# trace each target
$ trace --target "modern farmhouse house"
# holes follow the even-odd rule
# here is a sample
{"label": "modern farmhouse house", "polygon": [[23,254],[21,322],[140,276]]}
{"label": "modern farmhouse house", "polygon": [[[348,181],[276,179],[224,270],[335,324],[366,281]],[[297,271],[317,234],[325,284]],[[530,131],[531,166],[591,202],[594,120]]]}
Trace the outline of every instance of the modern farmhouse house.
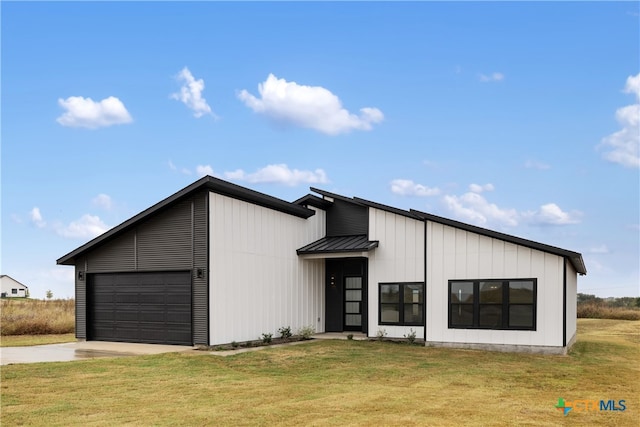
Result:
{"label": "modern farmhouse house", "polygon": [[18,281],[7,275],[0,275],[0,293],[2,298],[20,297],[23,298],[28,296],[28,287]]}
{"label": "modern farmhouse house", "polygon": [[291,203],[209,176],[201,179],[57,260],[58,264],[75,266],[76,310],[76,333],[77,339],[196,345],[213,345],[258,339],[262,333],[275,333],[281,327],[313,327],[317,332],[358,331],[374,338],[383,328],[387,336],[400,338],[413,332],[428,345],[564,354],[575,340],[577,276],[587,274],[582,254],[413,210],[407,211],[356,198],[350,198],[312,188],[312,193]]}

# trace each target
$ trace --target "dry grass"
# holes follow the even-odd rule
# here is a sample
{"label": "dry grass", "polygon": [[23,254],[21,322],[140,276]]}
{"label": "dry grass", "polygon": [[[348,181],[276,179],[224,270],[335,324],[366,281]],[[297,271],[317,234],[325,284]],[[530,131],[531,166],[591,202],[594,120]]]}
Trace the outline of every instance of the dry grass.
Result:
{"label": "dry grass", "polygon": [[25,299],[1,299],[0,304],[0,335],[4,336],[15,335],[30,335],[63,334],[74,332],[75,326],[75,307],[74,300],[52,300],[48,301]]}
{"label": "dry grass", "polygon": [[629,320],[640,320],[640,308],[634,307],[617,307],[607,306],[597,302],[587,302],[578,304],[577,309],[577,317],[580,318],[606,319]]}
{"label": "dry grass", "polygon": [[[315,341],[307,344],[270,349],[223,358],[202,352],[26,365],[5,366],[2,370],[1,425],[37,425],[58,426],[87,425],[316,425],[453,425],[590,425],[637,426],[640,398],[640,322],[586,319],[579,319],[578,343],[569,356],[548,356],[434,348],[373,341]],[[628,409],[624,412],[570,413],[566,418],[554,406],[560,397],[567,399],[625,399]]]}

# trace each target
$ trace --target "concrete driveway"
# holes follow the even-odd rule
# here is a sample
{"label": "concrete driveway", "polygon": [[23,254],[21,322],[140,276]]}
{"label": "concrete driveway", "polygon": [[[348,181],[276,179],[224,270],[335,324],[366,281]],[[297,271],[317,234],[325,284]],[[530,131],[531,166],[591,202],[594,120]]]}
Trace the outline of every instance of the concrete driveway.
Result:
{"label": "concrete driveway", "polygon": [[93,358],[116,357],[121,357],[162,353],[195,351],[194,347],[188,346],[109,342],[90,341],[86,342],[78,342],[20,347],[8,347],[0,348],[0,365],[47,362],[73,361]]}

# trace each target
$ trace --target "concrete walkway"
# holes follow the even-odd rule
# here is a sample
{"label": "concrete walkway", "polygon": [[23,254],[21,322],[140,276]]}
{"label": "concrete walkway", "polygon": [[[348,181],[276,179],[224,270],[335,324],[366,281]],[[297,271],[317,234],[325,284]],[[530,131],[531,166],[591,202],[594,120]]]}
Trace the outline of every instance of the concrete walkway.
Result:
{"label": "concrete walkway", "polygon": [[[69,343],[19,347],[8,347],[0,348],[0,365],[81,360],[93,358],[119,357],[176,352],[198,351],[193,347],[187,346],[149,344],[94,341],[82,341]],[[311,341],[300,341],[269,346],[245,348],[225,351],[213,351],[208,353],[217,356],[228,356],[282,346],[303,344]],[[352,340],[366,340],[367,336],[363,333],[353,332],[338,332],[334,333],[321,333],[313,335],[313,339],[347,340],[349,335],[353,335]]]}
{"label": "concrete walkway", "polygon": [[193,347],[187,346],[147,344],[92,341],[78,342],[20,347],[6,347],[0,348],[0,365],[47,362],[70,361],[106,357],[120,357],[177,352],[195,351]]}

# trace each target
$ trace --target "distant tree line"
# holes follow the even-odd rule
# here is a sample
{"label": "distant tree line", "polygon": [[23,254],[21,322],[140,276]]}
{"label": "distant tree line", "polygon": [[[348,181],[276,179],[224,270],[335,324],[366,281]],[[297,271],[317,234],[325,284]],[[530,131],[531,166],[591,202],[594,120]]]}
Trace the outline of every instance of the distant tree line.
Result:
{"label": "distant tree line", "polygon": [[617,298],[613,297],[605,298],[601,298],[594,295],[589,294],[577,293],[577,305],[587,304],[591,304],[604,307],[615,308],[640,308],[640,297],[623,297]]}

